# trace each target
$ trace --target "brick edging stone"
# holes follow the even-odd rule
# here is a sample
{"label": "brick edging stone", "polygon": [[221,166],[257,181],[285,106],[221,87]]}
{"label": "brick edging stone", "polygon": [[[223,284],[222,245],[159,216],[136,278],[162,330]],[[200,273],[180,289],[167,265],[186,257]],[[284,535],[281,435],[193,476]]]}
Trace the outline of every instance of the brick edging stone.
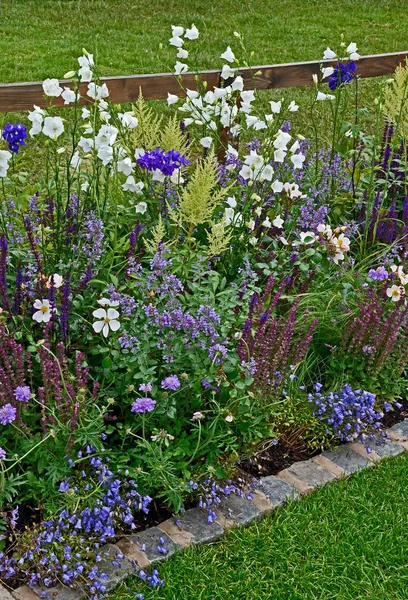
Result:
{"label": "brick edging stone", "polygon": [[[295,463],[274,476],[260,477],[260,489],[255,492],[252,501],[231,495],[216,508],[217,520],[208,525],[205,511],[197,508],[188,509],[180,519],[171,518],[156,526],[123,538],[115,544],[108,544],[102,549],[107,555],[103,567],[109,576],[106,582],[107,591],[112,591],[123,581],[136,572],[146,569],[182,549],[194,544],[215,542],[221,538],[228,529],[240,525],[246,525],[260,518],[288,500],[296,500],[303,494],[310,493],[316,488],[371,466],[387,457],[398,455],[408,450],[408,418],[387,430],[388,438],[377,435],[370,445],[372,450],[369,455],[361,444],[351,443],[346,444],[308,460]],[[34,590],[24,585],[15,590],[10,591],[0,584],[0,600],[39,600],[40,589]],[[80,590],[62,586],[48,589],[50,600],[79,600],[86,595]],[[120,566],[112,566],[111,561],[119,554],[123,554],[127,560],[120,561]]]}

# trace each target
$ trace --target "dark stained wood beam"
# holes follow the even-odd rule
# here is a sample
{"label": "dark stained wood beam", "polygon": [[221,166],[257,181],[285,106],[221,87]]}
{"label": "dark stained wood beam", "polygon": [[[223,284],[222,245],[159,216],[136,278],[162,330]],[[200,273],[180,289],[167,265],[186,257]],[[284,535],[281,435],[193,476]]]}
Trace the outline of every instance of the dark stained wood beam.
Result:
{"label": "dark stained wood beam", "polygon": [[[198,74],[187,73],[178,78],[171,73],[124,76],[103,78],[101,82],[106,82],[109,88],[111,101],[115,103],[131,102],[136,100],[141,89],[145,100],[155,100],[167,98],[167,92],[181,96],[185,95],[182,88],[196,90],[198,83],[198,78],[202,82],[207,82],[207,90],[221,85],[220,71],[216,70],[203,71]],[[261,90],[312,85],[312,74],[319,74],[321,66],[334,64],[330,61],[309,61],[311,62],[290,63],[239,69],[244,80],[246,89],[257,89]],[[0,84],[0,112],[32,110],[34,104],[44,108],[47,104],[42,88],[42,82]],[[375,55],[361,57],[357,64],[359,77],[365,78],[391,75],[397,66],[405,62],[408,57],[408,51],[395,53]],[[54,98],[53,107],[64,107],[63,98]],[[73,82],[62,80],[59,85],[71,87]],[[81,84],[80,90],[82,95],[86,94],[87,84]],[[81,99],[81,104],[85,104],[87,100]]]}

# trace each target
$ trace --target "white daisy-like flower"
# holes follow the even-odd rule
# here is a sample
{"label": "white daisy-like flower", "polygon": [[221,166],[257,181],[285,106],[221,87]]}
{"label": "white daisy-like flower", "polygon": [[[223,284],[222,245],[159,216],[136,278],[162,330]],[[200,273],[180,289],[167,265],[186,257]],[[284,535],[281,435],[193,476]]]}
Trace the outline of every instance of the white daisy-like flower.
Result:
{"label": "white daisy-like flower", "polygon": [[44,300],[36,299],[33,306],[36,310],[32,317],[36,322],[41,323],[48,323],[50,320],[54,311],[50,305],[50,301],[46,299]]}
{"label": "white daisy-like flower", "polygon": [[112,308],[108,308],[107,310],[101,308],[96,310],[92,313],[94,317],[98,319],[92,326],[94,331],[97,333],[102,333],[105,338],[109,335],[109,330],[113,331],[117,331],[120,327],[119,317],[119,313],[116,309]]}

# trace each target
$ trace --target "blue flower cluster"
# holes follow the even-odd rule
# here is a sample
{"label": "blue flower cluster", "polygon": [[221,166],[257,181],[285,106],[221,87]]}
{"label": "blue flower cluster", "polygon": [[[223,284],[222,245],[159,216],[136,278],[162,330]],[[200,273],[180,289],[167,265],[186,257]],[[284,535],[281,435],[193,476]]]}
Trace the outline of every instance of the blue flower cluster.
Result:
{"label": "blue flower cluster", "polygon": [[[330,393],[326,396],[320,393],[322,385],[318,382],[315,386],[315,393],[308,396],[309,402],[314,403],[316,407],[314,413],[320,420],[325,421],[328,425],[327,433],[333,433],[344,442],[359,440],[365,445],[368,439],[380,431],[382,426],[381,421],[384,414],[375,409],[376,395],[359,389],[353,390],[351,386],[347,384],[338,392]],[[370,452],[369,447],[366,452]]]}
{"label": "blue flower cluster", "polygon": [[143,168],[147,169],[149,171],[159,170],[164,176],[171,176],[175,170],[180,168],[182,166],[186,166],[190,164],[190,161],[183,156],[178,151],[173,150],[166,152],[159,147],[154,150],[146,152],[136,160],[137,164]]}
{"label": "blue flower cluster", "polygon": [[339,62],[334,69],[334,71],[329,78],[328,83],[329,88],[333,91],[339,86],[346,83],[350,83],[356,76],[357,67],[355,63],[351,61],[346,64]]}
{"label": "blue flower cluster", "polygon": [[[44,588],[43,596],[46,597],[46,590],[59,582],[69,587],[87,589],[91,598],[98,599],[107,591],[105,583],[108,577],[104,570],[103,561],[119,569],[125,557],[118,551],[117,556],[108,558],[102,545],[116,536],[116,528],[131,530],[135,528],[134,513],[140,511],[147,513],[151,498],[139,494],[135,480],[126,478],[126,473],[119,472],[113,473],[95,452],[95,448],[88,445],[85,451],[78,452],[78,464],[85,463],[78,470],[70,458],[68,462],[72,469],[72,476],[60,483],[59,491],[68,494],[74,498],[84,496],[90,497],[99,495],[90,506],[73,510],[63,509],[55,518],[43,522],[38,530],[34,533],[30,549],[20,553],[14,548],[13,555],[9,556],[0,552],[0,579],[22,579],[30,585]],[[157,572],[148,577],[141,570],[138,576],[154,587],[165,584],[157,577]]]}
{"label": "blue flower cluster", "polygon": [[9,123],[3,129],[2,137],[8,144],[9,150],[17,154],[20,146],[25,146],[25,141],[24,141],[27,137],[27,130],[24,124],[18,123],[15,124]]}
{"label": "blue flower cluster", "polygon": [[200,494],[199,499],[198,506],[207,511],[207,522],[211,525],[217,518],[215,508],[223,501],[232,495],[249,500],[253,498],[253,493],[259,485],[259,481],[253,478],[250,483],[250,488],[248,492],[244,490],[248,482],[239,479],[234,482],[230,480],[222,482],[218,482],[210,477],[204,481],[199,485],[191,480],[187,485],[188,489],[193,492],[198,490]]}

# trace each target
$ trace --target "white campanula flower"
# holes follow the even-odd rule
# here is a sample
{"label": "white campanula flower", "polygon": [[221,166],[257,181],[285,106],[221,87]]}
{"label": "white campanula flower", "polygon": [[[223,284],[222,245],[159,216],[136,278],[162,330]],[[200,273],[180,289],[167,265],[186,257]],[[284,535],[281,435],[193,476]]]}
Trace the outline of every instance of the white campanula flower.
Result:
{"label": "white campanula flower", "polygon": [[200,139],[200,144],[205,148],[210,148],[213,142],[213,139],[209,136],[208,136]]}
{"label": "white campanula flower", "polygon": [[289,133],[279,130],[278,134],[273,143],[274,148],[277,149],[284,149],[286,150],[287,145],[291,139],[291,135]]}
{"label": "white campanula flower", "polygon": [[[93,82],[90,82],[88,85],[87,95],[94,100],[98,101],[108,97],[109,95],[109,90],[105,82],[100,86]],[[107,108],[107,103],[102,107]]]}
{"label": "white campanula flower", "polygon": [[244,104],[249,104],[255,100],[255,94],[253,90],[249,90],[247,91],[242,91],[240,95],[241,98]]}
{"label": "white campanula flower", "polygon": [[274,161],[279,163],[283,163],[285,159],[287,153],[285,149],[276,149],[274,153]]}
{"label": "white campanula flower", "polygon": [[228,197],[226,201],[230,208],[236,208],[237,204],[235,197]]}
{"label": "white campanula flower", "polygon": [[279,181],[280,180],[275,180],[272,184],[272,186],[271,187],[274,193],[278,193],[282,192],[283,188],[283,182]]}
{"label": "white campanula flower", "polygon": [[144,214],[146,212],[147,208],[147,203],[145,202],[140,202],[136,205],[135,210],[136,208],[136,213]]}
{"label": "white campanula flower", "polygon": [[291,162],[292,162],[295,169],[301,169],[303,166],[303,161],[304,163],[306,157],[303,154],[299,153],[298,154],[291,156]]}
{"label": "white campanula flower", "polygon": [[235,60],[235,56],[230,46],[228,46],[226,50],[223,54],[220,55],[220,57],[228,62],[233,63]]}
{"label": "white campanula flower", "polygon": [[12,158],[12,154],[9,151],[5,150],[0,150],[0,177],[6,177],[8,168],[8,163],[11,158]]}
{"label": "white campanula flower", "polygon": [[177,58],[186,59],[187,59],[189,55],[188,51],[183,48],[180,47],[176,55]]}
{"label": "white campanula flower", "polygon": [[90,153],[94,146],[94,139],[92,138],[86,138],[82,136],[81,137],[78,142],[78,146],[82,148],[85,153]]}
{"label": "white campanula flower", "polygon": [[43,122],[42,131],[46,136],[52,138],[50,139],[56,140],[64,131],[64,126],[61,117],[45,117]]}
{"label": "white campanula flower", "polygon": [[247,224],[249,229],[252,231],[255,229],[255,224],[256,226],[255,220],[251,219],[250,219]]}
{"label": "white campanula flower", "polygon": [[240,76],[238,75],[232,83],[231,85],[231,89],[234,91],[238,91],[242,92],[244,87],[244,82],[242,76]]}
{"label": "white campanula flower", "polygon": [[127,176],[129,176],[133,171],[133,165],[131,159],[127,157],[117,163],[117,170]]}
{"label": "white campanula flower", "polygon": [[174,70],[175,75],[178,75],[186,73],[188,70],[188,65],[179,61],[177,61],[175,65]]}
{"label": "white campanula flower", "polygon": [[32,127],[29,132],[31,137],[40,133],[42,128],[42,124],[44,119],[45,114],[44,110],[34,104],[34,110],[28,113],[28,119],[32,122]]}
{"label": "white campanula flower", "polygon": [[128,129],[135,129],[138,125],[138,119],[134,115],[132,112],[127,112],[125,113],[118,113],[118,116],[121,122],[122,126]]}
{"label": "white campanula flower", "polygon": [[100,148],[113,145],[115,143],[118,133],[118,129],[111,125],[102,125],[95,139],[95,144],[96,148]]}
{"label": "white campanula flower", "polygon": [[273,221],[273,226],[279,229],[282,229],[283,227],[284,221],[281,217],[280,215],[277,215]]}
{"label": "white campanula flower", "polygon": [[178,48],[180,48],[183,44],[184,42],[182,38],[177,36],[173,36],[173,37],[169,39],[169,44]]}
{"label": "white campanula flower", "polygon": [[404,286],[400,286],[394,285],[389,288],[387,288],[386,293],[389,298],[394,302],[398,302],[405,294]]}
{"label": "white campanula flower", "polygon": [[75,170],[77,170],[79,167],[82,161],[81,159],[78,151],[76,151],[73,155],[70,162],[70,166]]}
{"label": "white campanula flower", "polygon": [[282,101],[274,102],[276,101],[270,101],[270,104],[272,113],[279,114],[281,111]]}
{"label": "white campanula flower", "polygon": [[288,108],[289,111],[292,112],[297,112],[299,110],[299,106],[292,100],[289,105]]}
{"label": "white campanula flower", "polygon": [[36,299],[33,306],[36,310],[32,317],[36,322],[41,323],[48,323],[50,320],[55,309],[51,308],[49,300],[45,299],[45,300]]}
{"label": "white campanula flower", "polygon": [[175,169],[170,177],[171,184],[172,183],[176,185],[179,185],[183,183],[184,183],[184,179],[181,175],[181,169]]}
{"label": "white campanula flower", "polygon": [[254,211],[257,216],[260,217],[262,213],[262,208],[263,207],[260,206],[256,207]]}
{"label": "white campanula flower", "polygon": [[331,94],[326,94],[322,92],[319,91],[317,92],[316,101],[333,100],[335,99],[335,96]]}
{"label": "white campanula flower", "polygon": [[78,62],[80,66],[78,73],[81,82],[88,82],[92,81],[93,75],[91,68],[94,64],[93,55],[89,54],[82,56],[78,58]]}
{"label": "white campanula flower", "polygon": [[176,95],[169,93],[168,94],[167,100],[168,106],[175,104],[179,101],[179,97]]}
{"label": "white campanula flower", "polygon": [[323,67],[322,70],[322,78],[324,79],[330,76],[334,73],[334,68],[330,66],[331,67]]}
{"label": "white campanula flower", "polygon": [[91,113],[90,112],[88,108],[84,107],[82,109],[82,118],[84,119],[88,119]]}
{"label": "white campanula flower", "polygon": [[64,100],[64,104],[67,105],[71,103],[76,101],[77,96],[75,92],[68,87],[64,87],[64,90],[61,95]]}
{"label": "white campanula flower", "polygon": [[235,70],[228,65],[223,65],[221,73],[221,77],[225,80],[229,79],[235,76]]}
{"label": "white campanula flower", "polygon": [[53,274],[53,275],[49,277],[47,281],[46,286],[49,290],[52,286],[53,287],[57,289],[61,287],[63,285],[64,281],[62,276],[56,273]]}
{"label": "white campanula flower", "polygon": [[78,71],[78,76],[80,77],[80,81],[83,82],[91,82],[93,77],[93,73],[89,67],[81,67]]}
{"label": "white campanula flower", "polygon": [[120,315],[116,309],[112,308],[108,308],[107,310],[101,308],[96,310],[92,313],[94,317],[98,319],[92,326],[96,333],[102,333],[104,337],[108,336],[110,330],[116,332],[120,327],[120,323],[118,319]]}
{"label": "white campanula flower", "polygon": [[336,59],[337,56],[335,52],[333,51],[328,47],[327,48],[324,52],[323,57],[324,60],[331,60]]}
{"label": "white campanula flower", "polygon": [[187,28],[184,36],[190,40],[194,40],[198,38],[199,36],[199,32],[196,26],[195,25],[191,25],[193,26],[189,29]]}
{"label": "white campanula flower", "polygon": [[254,246],[256,246],[258,242],[258,241],[256,237],[252,237],[249,239],[249,243]]}
{"label": "white campanula flower", "polygon": [[128,191],[136,193],[138,195],[140,195],[144,187],[144,183],[140,182],[136,183],[133,175],[130,175],[122,186],[123,191]]}
{"label": "white campanula flower", "polygon": [[184,33],[184,28],[180,26],[173,26],[173,25],[171,26],[172,30],[172,36],[175,37],[179,37],[183,35]]}
{"label": "white campanula flower", "polygon": [[262,222],[262,226],[269,228],[273,227],[272,226],[272,224],[269,218],[270,217],[266,217],[266,219]]}
{"label": "white campanula flower", "polygon": [[63,90],[63,89],[59,84],[59,80],[57,79],[53,79],[47,78],[49,79],[44,80],[42,84],[43,89],[45,94],[50,97],[58,97],[62,94]]}
{"label": "white campanula flower", "polygon": [[113,148],[109,146],[103,146],[98,149],[97,157],[102,161],[102,162],[104,166],[107,166],[113,159]]}
{"label": "white campanula flower", "polygon": [[302,194],[297,184],[293,183],[286,182],[283,186],[283,189],[286,193],[291,199],[300,198],[305,198],[306,196]]}

